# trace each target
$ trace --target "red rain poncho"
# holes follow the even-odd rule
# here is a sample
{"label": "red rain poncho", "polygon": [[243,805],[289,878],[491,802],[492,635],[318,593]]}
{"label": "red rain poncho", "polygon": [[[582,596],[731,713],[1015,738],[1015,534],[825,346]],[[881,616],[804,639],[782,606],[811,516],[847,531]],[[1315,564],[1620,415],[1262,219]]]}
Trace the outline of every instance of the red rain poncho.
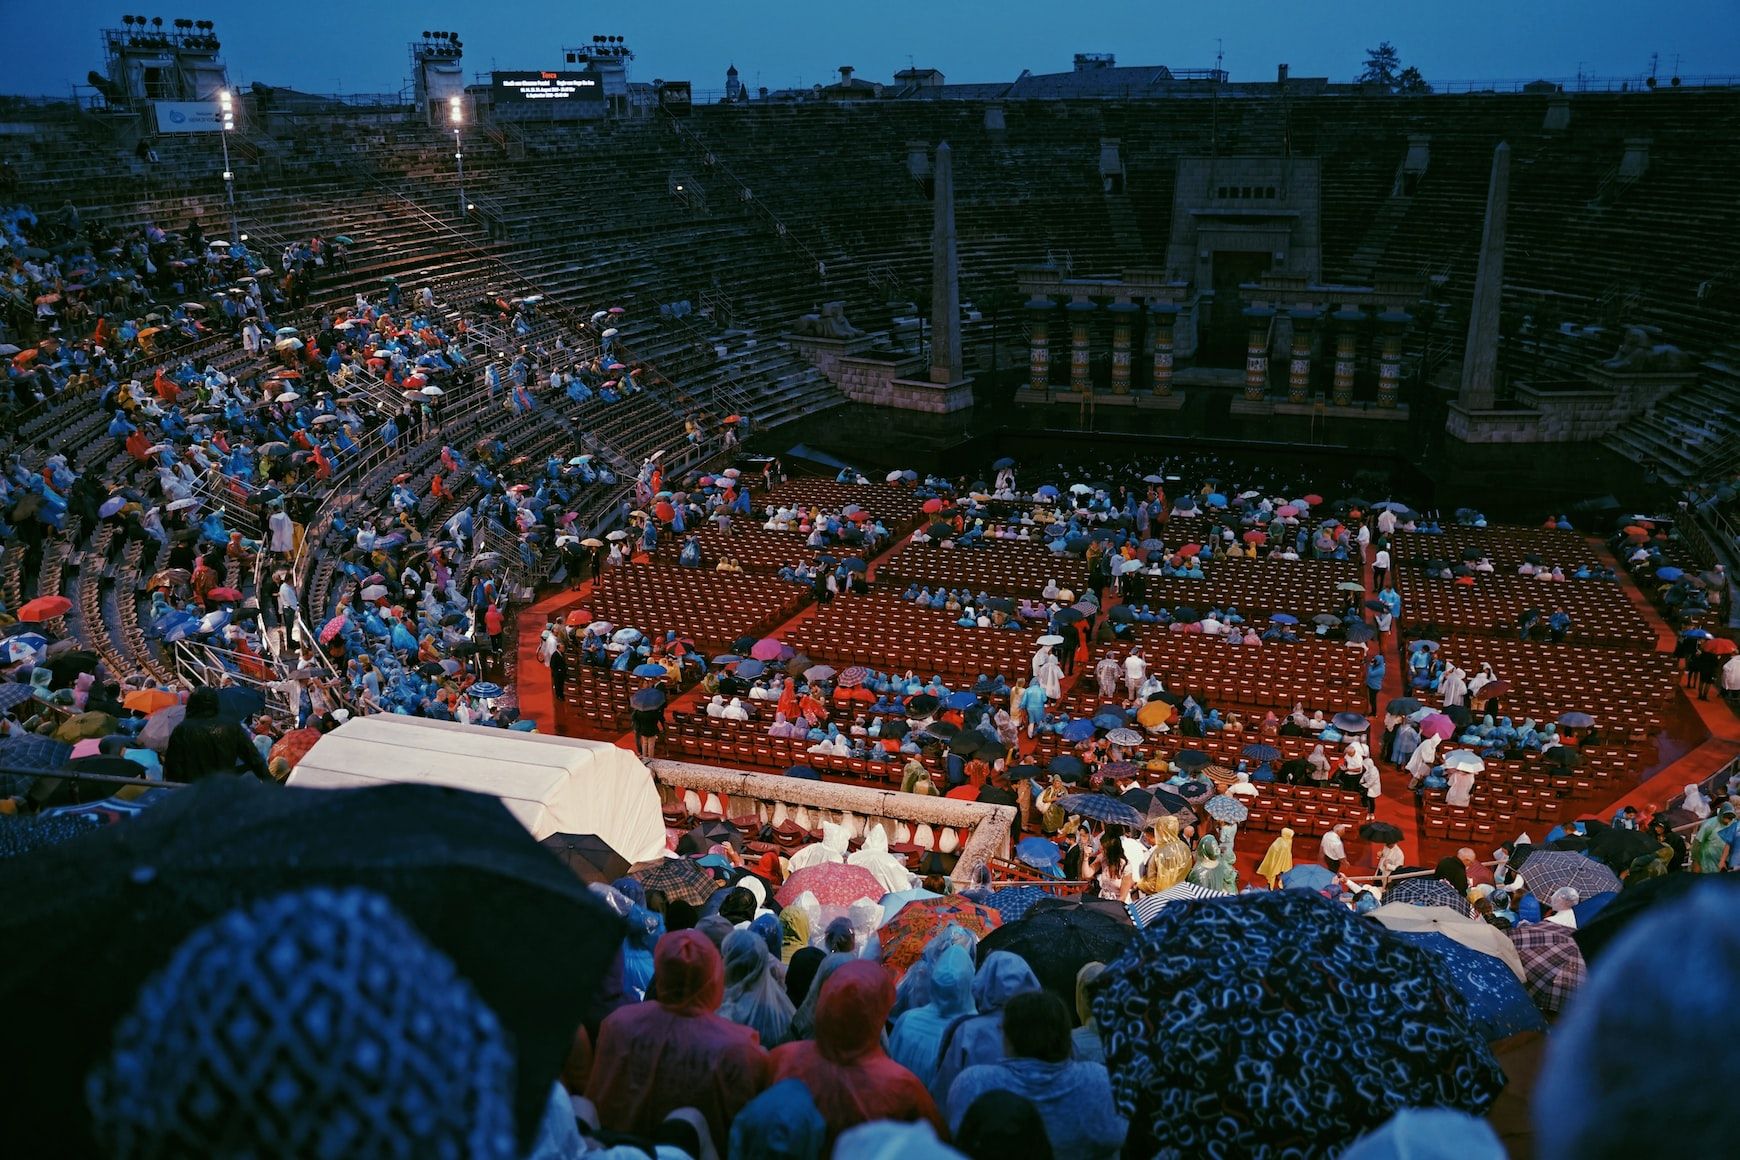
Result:
{"label": "red rain poncho", "polygon": [[596,1105],[603,1128],[651,1137],[668,1113],[683,1106],[694,1106],[706,1117],[714,1140],[724,1140],[733,1115],[767,1085],[768,1057],[754,1032],[715,1015],[724,995],[724,969],[719,952],[705,935],[690,929],[663,936],[653,952],[658,999],[617,1009],[601,1025],[585,1095]]}
{"label": "red rain poncho", "polygon": [[841,1132],[861,1123],[878,1120],[929,1121],[940,1135],[947,1130],[930,1094],[912,1072],[887,1057],[879,1038],[896,998],[892,978],[883,966],[865,960],[842,965],[826,982],[816,1005],[816,1039],[783,1045],[773,1051],[771,1083],[793,1077],[806,1084],[828,1127],[829,1148]]}

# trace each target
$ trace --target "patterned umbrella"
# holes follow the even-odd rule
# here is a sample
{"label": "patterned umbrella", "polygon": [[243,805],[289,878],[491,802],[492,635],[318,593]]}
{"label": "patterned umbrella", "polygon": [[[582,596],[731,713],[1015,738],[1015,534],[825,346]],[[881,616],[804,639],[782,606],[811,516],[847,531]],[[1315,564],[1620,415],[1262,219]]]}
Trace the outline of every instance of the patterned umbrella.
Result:
{"label": "patterned umbrella", "polygon": [[1466,898],[1451,883],[1437,878],[1424,877],[1395,880],[1384,891],[1383,898],[1386,903],[1403,903],[1420,907],[1447,907],[1465,916],[1472,917],[1473,911]]}
{"label": "patterned umbrella", "polygon": [[[1404,1107],[1450,1107],[1478,1115],[1488,1109],[1505,1085],[1505,1075],[1457,995],[1431,977],[1437,960],[1317,894],[1276,890],[1166,907],[1106,971],[1093,1004],[1118,1109],[1131,1121],[1127,1148],[1132,1155],[1333,1155]],[[1229,1043],[1225,1029],[1243,1021],[1256,1031]]]}
{"label": "patterned umbrella", "polygon": [[1281,751],[1274,746],[1264,743],[1254,743],[1244,747],[1241,752],[1243,757],[1260,762],[1271,762],[1281,757]]}
{"label": "patterned umbrella", "polygon": [[1140,733],[1127,728],[1119,727],[1111,730],[1107,735],[1107,739],[1110,743],[1127,748],[1135,747],[1141,745],[1144,739]]}
{"label": "patterned umbrella", "polygon": [[1003,924],[1004,916],[997,910],[955,896],[915,900],[903,906],[895,916],[880,928],[879,937],[883,961],[899,978],[919,959],[925,947],[937,933],[951,924],[955,924],[981,937]]}
{"label": "patterned umbrella", "polygon": [[1320,891],[1335,883],[1336,875],[1326,867],[1315,863],[1298,864],[1283,874],[1281,884],[1283,888]]}
{"label": "patterned umbrella", "polygon": [[540,845],[549,850],[584,881],[610,883],[628,873],[630,868],[628,860],[601,838],[594,834],[555,833],[541,840]]}
{"label": "patterned umbrella", "polygon": [[878,900],[886,893],[874,874],[864,867],[845,863],[824,863],[802,869],[791,875],[778,889],[775,897],[782,907],[789,905],[806,891],[811,892],[822,906],[845,907],[863,899]]}
{"label": "patterned umbrella", "polygon": [[1576,889],[1583,898],[1620,889],[1619,879],[1608,866],[1577,852],[1536,849],[1515,868],[1520,870],[1530,893],[1546,905],[1555,891],[1566,886]]}
{"label": "patterned umbrella", "polygon": [[1067,813],[1109,824],[1140,828],[1145,822],[1145,817],[1130,806],[1119,799],[1100,794],[1071,794],[1058,798],[1058,805]]}
{"label": "patterned umbrella", "polygon": [[705,869],[687,858],[667,858],[635,867],[629,872],[645,889],[662,891],[668,900],[688,902],[699,907],[718,889],[718,884]]}
{"label": "patterned umbrella", "polygon": [[1521,959],[1525,973],[1525,986],[1531,998],[1543,1013],[1553,1015],[1559,1012],[1568,998],[1586,981],[1588,972],[1586,962],[1572,930],[1558,923],[1536,922],[1515,926],[1507,932]]}
{"label": "patterned umbrella", "polygon": [[1217,794],[1209,799],[1203,808],[1208,815],[1218,821],[1234,824],[1243,823],[1249,816],[1249,810],[1231,795]]}
{"label": "patterned umbrella", "polygon": [[1198,899],[1210,899],[1225,898],[1229,896],[1191,882],[1181,882],[1160,892],[1141,896],[1127,905],[1132,919],[1138,927],[1145,927],[1150,924],[1163,908],[1174,902]]}
{"label": "patterned umbrella", "polygon": [[1033,906],[1053,896],[1048,892],[1036,886],[1018,886],[998,890],[990,895],[987,905],[999,912],[1004,922],[1011,922],[1024,917]]}
{"label": "patterned umbrella", "polygon": [[49,770],[61,769],[71,757],[73,745],[68,742],[33,733],[22,733],[0,739],[0,763],[22,768]]}
{"label": "patterned umbrella", "polygon": [[1524,987],[1501,959],[1477,951],[1438,932],[1390,932],[1394,937],[1423,947],[1439,959],[1435,976],[1448,980],[1466,1004],[1471,1021],[1488,1042],[1494,1042],[1524,1031],[1546,1031],[1546,1023]]}

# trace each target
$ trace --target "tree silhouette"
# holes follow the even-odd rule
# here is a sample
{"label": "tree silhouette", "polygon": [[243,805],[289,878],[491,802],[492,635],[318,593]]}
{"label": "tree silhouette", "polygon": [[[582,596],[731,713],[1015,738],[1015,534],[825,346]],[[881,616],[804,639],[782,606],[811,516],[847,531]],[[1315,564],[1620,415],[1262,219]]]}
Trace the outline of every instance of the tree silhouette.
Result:
{"label": "tree silhouette", "polygon": [[1375,48],[1368,49],[1364,68],[1356,78],[1356,83],[1378,87],[1388,93],[1419,94],[1431,92],[1431,88],[1416,67],[1402,68],[1398,51],[1390,41],[1383,41]]}

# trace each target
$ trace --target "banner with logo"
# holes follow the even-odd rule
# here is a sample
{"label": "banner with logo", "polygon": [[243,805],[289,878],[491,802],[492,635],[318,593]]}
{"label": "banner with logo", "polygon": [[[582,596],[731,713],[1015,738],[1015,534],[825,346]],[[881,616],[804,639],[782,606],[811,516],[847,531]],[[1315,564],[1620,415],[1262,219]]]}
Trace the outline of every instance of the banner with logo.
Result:
{"label": "banner with logo", "polygon": [[222,118],[220,105],[216,102],[154,101],[157,132],[162,134],[175,133],[217,132],[222,130]]}

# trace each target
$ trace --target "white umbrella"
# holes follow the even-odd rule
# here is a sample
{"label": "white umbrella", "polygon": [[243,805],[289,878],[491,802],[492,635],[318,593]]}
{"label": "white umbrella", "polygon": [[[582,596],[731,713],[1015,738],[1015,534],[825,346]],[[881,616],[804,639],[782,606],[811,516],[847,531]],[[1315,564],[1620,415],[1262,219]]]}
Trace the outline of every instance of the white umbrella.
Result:
{"label": "white umbrella", "polygon": [[627,538],[628,533],[620,529],[609,532],[606,538],[613,541],[620,541]]}
{"label": "white umbrella", "polygon": [[421,388],[421,394],[430,397],[439,397],[445,394],[444,390],[437,386],[431,384]]}
{"label": "white umbrella", "polygon": [[1526,981],[1526,974],[1520,955],[1515,946],[1503,932],[1479,919],[1472,919],[1450,907],[1436,906],[1418,906],[1403,902],[1391,902],[1370,911],[1368,916],[1391,930],[1439,933],[1473,950],[1503,960],[1520,981]]}
{"label": "white umbrella", "polygon": [[619,332],[618,328],[612,327],[605,329],[602,333],[602,337],[609,338],[616,336]]}
{"label": "white umbrella", "polygon": [[1478,774],[1484,771],[1485,765],[1483,758],[1472,750],[1457,750],[1445,756],[1442,763],[1446,769]]}
{"label": "white umbrella", "polygon": [[295,402],[301,397],[298,393],[291,391],[285,391],[275,397],[275,402],[286,403]]}
{"label": "white umbrella", "polygon": [[1037,643],[1044,646],[1055,646],[1063,643],[1064,638],[1055,634],[1047,634],[1038,638]]}

